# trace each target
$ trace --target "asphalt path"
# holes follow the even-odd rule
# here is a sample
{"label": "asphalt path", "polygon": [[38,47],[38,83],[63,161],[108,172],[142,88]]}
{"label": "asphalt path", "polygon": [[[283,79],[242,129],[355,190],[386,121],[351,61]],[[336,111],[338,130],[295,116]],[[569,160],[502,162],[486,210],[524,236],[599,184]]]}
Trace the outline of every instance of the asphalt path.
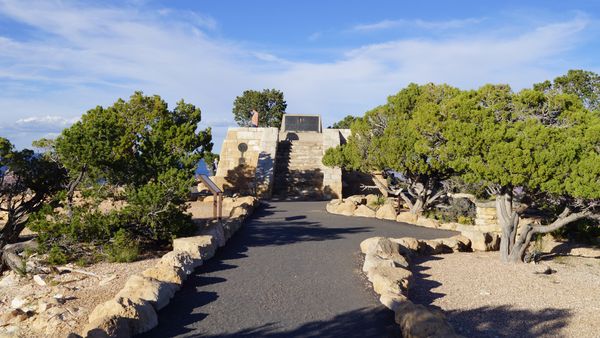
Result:
{"label": "asphalt path", "polygon": [[453,236],[454,232],[420,227],[390,221],[328,214],[325,210],[325,202],[271,202],[260,206],[246,223],[215,256],[194,272],[168,306],[159,312],[159,326],[141,337],[393,337],[399,337],[400,333],[394,322],[393,313],[379,304],[378,299],[360,272],[361,260],[359,245],[362,240],[375,236],[400,237],[407,236],[425,239]]}

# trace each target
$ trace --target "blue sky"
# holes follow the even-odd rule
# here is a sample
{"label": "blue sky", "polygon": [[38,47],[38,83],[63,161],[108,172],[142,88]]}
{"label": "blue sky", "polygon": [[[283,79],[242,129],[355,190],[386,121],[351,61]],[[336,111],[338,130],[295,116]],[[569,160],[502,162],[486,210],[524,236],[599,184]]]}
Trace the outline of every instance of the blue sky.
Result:
{"label": "blue sky", "polygon": [[118,98],[126,98],[136,90],[160,95],[172,105],[181,98],[200,107],[203,113],[202,127],[213,126],[215,149],[219,149],[228,126],[234,126],[231,110],[233,99],[247,89],[277,88],[284,92],[290,113],[322,114],[325,127],[349,114],[359,115],[380,104],[409,83],[443,82],[462,88],[476,88],[486,83],[507,83],[518,90],[565,73],[569,69],[583,69],[600,72],[600,27],[598,21],[600,1],[355,1],[351,0],[325,1],[93,1],[88,2],[0,0],[0,136],[7,137],[20,147],[28,147],[35,138],[54,136],[96,105],[109,105]]}

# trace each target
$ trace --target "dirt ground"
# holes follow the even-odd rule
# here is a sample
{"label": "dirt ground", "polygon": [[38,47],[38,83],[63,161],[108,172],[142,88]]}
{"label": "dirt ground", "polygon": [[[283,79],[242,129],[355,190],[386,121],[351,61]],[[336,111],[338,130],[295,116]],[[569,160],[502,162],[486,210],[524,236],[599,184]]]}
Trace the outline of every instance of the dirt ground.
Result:
{"label": "dirt ground", "polygon": [[572,249],[571,254],[550,255],[537,264],[508,264],[500,262],[499,252],[458,253],[417,258],[414,263],[415,283],[409,297],[415,302],[442,309],[457,332],[467,337],[600,337],[600,249],[580,249]]}
{"label": "dirt ground", "polygon": [[[19,277],[12,272],[4,274],[0,281],[0,336],[4,333],[13,333],[20,337],[66,337],[70,332],[80,333],[87,323],[88,315],[96,305],[113,297],[117,291],[121,289],[129,276],[138,273],[155,264],[158,259],[148,259],[131,263],[101,263],[86,267],[72,267],[84,272],[71,272],[45,276],[45,286],[39,285],[33,281],[31,276],[25,277]],[[15,323],[14,319],[10,322],[11,303],[16,299],[22,299],[27,305],[23,308],[30,308],[32,313],[42,313],[32,316],[23,316],[23,320]],[[48,304],[46,310],[41,311],[39,306],[43,303]]]}

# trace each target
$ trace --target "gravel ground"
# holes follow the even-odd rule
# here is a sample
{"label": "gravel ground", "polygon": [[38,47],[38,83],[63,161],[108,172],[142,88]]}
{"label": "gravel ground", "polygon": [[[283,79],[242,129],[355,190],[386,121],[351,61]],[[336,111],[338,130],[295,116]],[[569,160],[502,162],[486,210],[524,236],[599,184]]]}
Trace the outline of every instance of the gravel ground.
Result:
{"label": "gravel ground", "polygon": [[[131,263],[101,263],[79,269],[97,276],[97,277],[80,273],[67,273],[47,277],[47,286],[41,286],[33,282],[31,278],[22,278],[0,277],[0,316],[9,312],[11,301],[16,297],[29,299],[36,305],[38,300],[52,298],[56,295],[62,295],[65,303],[56,306],[61,309],[49,322],[50,328],[39,328],[38,314],[18,323],[17,336],[22,337],[65,337],[72,332],[80,333],[87,323],[88,315],[96,305],[113,297],[124,285],[130,275],[138,273],[155,264],[158,258],[143,260]],[[0,336],[13,325],[7,325],[0,320]]]}
{"label": "gravel ground", "polygon": [[[468,337],[600,337],[600,259],[568,256],[559,256],[539,264],[507,264],[500,262],[498,252],[488,253],[460,253],[417,258],[413,269],[416,279],[410,297],[414,302],[442,309],[457,332]],[[548,267],[556,272],[549,274],[539,273]]]}

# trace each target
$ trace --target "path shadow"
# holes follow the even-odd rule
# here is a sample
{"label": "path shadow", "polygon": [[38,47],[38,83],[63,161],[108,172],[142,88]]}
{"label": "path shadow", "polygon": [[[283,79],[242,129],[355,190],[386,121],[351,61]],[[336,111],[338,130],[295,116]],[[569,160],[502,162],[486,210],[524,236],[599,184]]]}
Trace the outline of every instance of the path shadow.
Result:
{"label": "path shadow", "polygon": [[[542,336],[549,337],[562,337],[561,329],[567,325],[569,318],[574,315],[567,309],[546,308],[541,310],[531,310],[514,308],[507,305],[502,306],[484,306],[467,310],[444,311],[449,322],[458,334],[468,337],[484,338],[491,337],[515,337],[530,338]],[[426,273],[429,268],[420,265],[430,260],[439,260],[444,258],[435,256],[418,256],[413,259],[412,271],[415,279],[408,298],[416,304],[421,304],[433,309],[442,310],[441,308],[431,304],[437,299],[444,297],[444,293],[432,291],[443,284],[434,280],[435,276]]]}
{"label": "path shadow", "polygon": [[266,204],[262,204],[247,221],[238,234],[236,234],[236,238],[243,237],[243,243],[237,243],[245,247],[270,246],[275,246],[291,244],[304,241],[322,241],[342,239],[346,235],[363,232],[368,232],[372,231],[372,227],[368,226],[358,227],[341,227],[337,228],[325,227],[319,222],[309,221],[305,215],[296,215],[279,218],[269,217],[273,215],[277,212],[287,212],[284,210],[275,210],[275,207]]}
{"label": "path shadow", "polygon": [[413,285],[409,291],[409,297],[414,303],[426,305],[430,305],[437,299],[445,296],[445,294],[432,291],[436,288],[442,285],[442,284],[435,280],[431,275],[425,272],[431,268],[421,265],[424,263],[431,260],[441,260],[442,258],[434,256],[428,255],[426,256],[416,256],[412,258]]}
{"label": "path shadow", "polygon": [[252,328],[244,329],[236,332],[217,335],[202,335],[202,337],[214,338],[255,337],[281,338],[288,337],[318,337],[327,338],[340,337],[351,338],[376,337],[380,338],[391,337],[401,337],[401,333],[398,326],[394,322],[394,313],[383,307],[376,308],[363,308],[340,314],[326,321],[317,321],[309,322],[293,329],[283,331],[279,329],[277,323],[267,323],[261,326]]}
{"label": "path shadow", "polygon": [[202,275],[199,268],[196,273],[192,274],[182,288],[171,301],[168,306],[162,309],[158,312],[159,318],[159,326],[148,332],[140,335],[136,335],[136,337],[155,337],[160,338],[181,335],[188,333],[192,330],[186,327],[186,326],[192,323],[201,321],[209,315],[207,313],[199,312],[194,312],[194,310],[219,299],[217,292],[203,291],[202,288],[208,285],[225,282],[227,279],[216,277],[210,277]]}
{"label": "path shadow", "polygon": [[531,338],[543,336],[546,337],[563,337],[566,335],[560,330],[567,326],[569,318],[573,316],[572,311],[565,309],[548,308],[540,310],[532,310],[518,309],[507,306],[485,306],[469,310],[451,311],[447,311],[446,314],[450,323],[458,333],[468,337],[478,338],[497,337],[514,337]]}

